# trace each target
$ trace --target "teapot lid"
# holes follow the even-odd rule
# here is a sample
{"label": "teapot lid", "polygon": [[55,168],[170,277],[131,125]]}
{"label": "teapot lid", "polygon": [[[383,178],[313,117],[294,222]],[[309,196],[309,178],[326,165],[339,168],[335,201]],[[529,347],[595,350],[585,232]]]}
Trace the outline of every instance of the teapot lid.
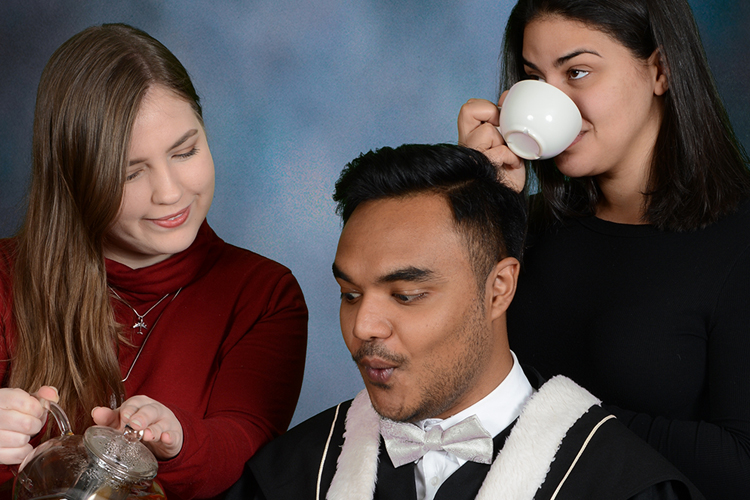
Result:
{"label": "teapot lid", "polygon": [[85,431],[84,442],[89,452],[103,462],[108,468],[125,479],[138,481],[153,479],[156,475],[158,467],[156,459],[149,449],[140,440],[143,432],[138,432],[127,426],[123,433],[111,428],[102,426],[92,426]]}

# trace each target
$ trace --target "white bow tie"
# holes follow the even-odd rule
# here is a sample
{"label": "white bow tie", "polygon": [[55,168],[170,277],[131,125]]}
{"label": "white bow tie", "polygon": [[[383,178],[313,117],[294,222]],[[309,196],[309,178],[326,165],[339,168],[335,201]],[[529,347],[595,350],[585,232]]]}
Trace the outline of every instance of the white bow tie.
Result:
{"label": "white bow tie", "polygon": [[493,445],[492,437],[484,428],[475,414],[444,431],[438,424],[426,432],[414,424],[381,419],[380,430],[385,442],[387,451],[395,467],[417,461],[429,451],[444,450],[463,460],[487,464],[492,463]]}

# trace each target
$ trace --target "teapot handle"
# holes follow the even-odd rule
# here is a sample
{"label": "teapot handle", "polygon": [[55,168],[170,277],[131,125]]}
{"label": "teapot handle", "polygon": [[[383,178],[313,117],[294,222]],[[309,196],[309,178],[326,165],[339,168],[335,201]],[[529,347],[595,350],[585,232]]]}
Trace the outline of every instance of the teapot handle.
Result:
{"label": "teapot handle", "polygon": [[50,414],[51,413],[53,415],[60,430],[62,435],[73,435],[72,427],[66,414],[62,408],[56,403],[48,400]]}

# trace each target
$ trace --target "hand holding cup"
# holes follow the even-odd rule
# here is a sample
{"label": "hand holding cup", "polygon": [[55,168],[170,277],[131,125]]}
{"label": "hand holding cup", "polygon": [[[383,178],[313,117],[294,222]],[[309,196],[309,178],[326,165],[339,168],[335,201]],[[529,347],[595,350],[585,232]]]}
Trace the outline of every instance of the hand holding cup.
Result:
{"label": "hand holding cup", "polygon": [[[500,108],[493,102],[481,99],[470,99],[462,106],[457,120],[459,145],[474,149],[485,154],[496,167],[501,181],[519,193],[523,190],[526,179],[525,163],[507,147],[503,138],[498,129]],[[505,93],[500,99],[502,103]]]}

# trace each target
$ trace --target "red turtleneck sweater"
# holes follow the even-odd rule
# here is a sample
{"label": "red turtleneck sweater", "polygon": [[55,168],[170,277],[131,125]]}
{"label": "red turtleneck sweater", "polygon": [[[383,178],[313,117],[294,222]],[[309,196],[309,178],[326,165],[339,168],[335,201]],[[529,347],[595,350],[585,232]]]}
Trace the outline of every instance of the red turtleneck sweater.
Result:
{"label": "red turtleneck sweater", "polygon": [[[259,255],[224,243],[204,221],[193,244],[186,250],[158,264],[136,270],[107,259],[108,282],[124,300],[142,314],[167,294],[170,294],[143,318],[148,326],[141,335],[132,327],[138,320],[129,307],[113,296],[112,302],[118,322],[122,323],[134,347],[119,345],[119,356],[123,377],[131,371],[125,383],[126,397],[145,394],[169,407],[181,423],[184,433],[183,448],[177,457],[159,463],[158,478],[167,491],[168,498],[207,498],[221,493],[238,479],[245,463],[261,446],[286,430],[294,411],[301,387],[305,361],[307,312],[301,289],[288,269]],[[13,333],[11,303],[12,239],[0,245],[0,359],[11,358],[6,348]],[[7,467],[1,467],[0,482],[13,478]],[[0,379],[5,381],[8,365],[0,363]],[[149,336],[137,360],[135,355]]]}

